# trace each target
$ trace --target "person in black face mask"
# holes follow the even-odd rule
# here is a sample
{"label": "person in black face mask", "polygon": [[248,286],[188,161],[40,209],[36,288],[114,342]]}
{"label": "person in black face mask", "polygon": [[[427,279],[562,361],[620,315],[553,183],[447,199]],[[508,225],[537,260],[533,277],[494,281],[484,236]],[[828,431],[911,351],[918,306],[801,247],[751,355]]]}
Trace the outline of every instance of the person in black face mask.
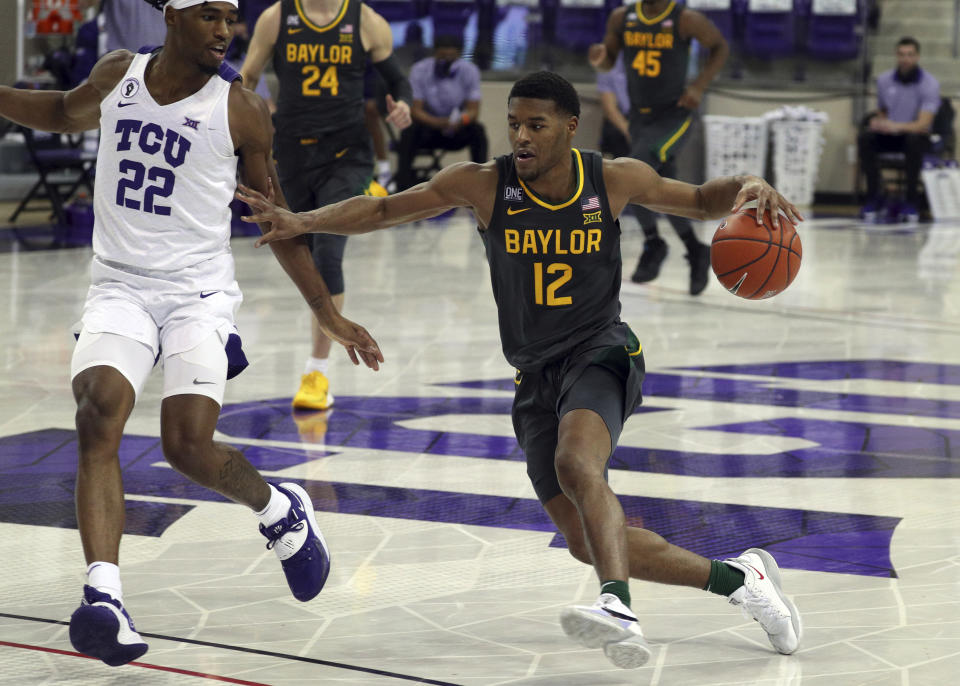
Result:
{"label": "person in black face mask", "polygon": [[488,142],[484,128],[478,121],[481,96],[479,69],[472,63],[461,59],[462,40],[454,36],[438,36],[435,41],[433,56],[415,63],[411,69],[410,80],[413,89],[412,126],[403,132],[398,150],[398,167],[397,176],[398,190],[406,189],[416,183],[412,168],[415,152],[420,149],[458,150],[469,146],[472,162],[482,163],[488,160]]}
{"label": "person in black face mask", "polygon": [[[868,119],[858,138],[860,160],[867,184],[867,201],[861,212],[862,219],[869,222],[879,221],[882,214],[894,220],[910,221],[919,218],[918,208],[920,199],[919,180],[923,157],[930,147],[929,135],[937,112],[941,104],[940,90],[938,80],[919,66],[920,45],[914,38],[904,37],[896,44],[897,67],[877,76],[878,111]],[[901,152],[905,154],[906,198],[891,203],[883,194],[878,153]]]}

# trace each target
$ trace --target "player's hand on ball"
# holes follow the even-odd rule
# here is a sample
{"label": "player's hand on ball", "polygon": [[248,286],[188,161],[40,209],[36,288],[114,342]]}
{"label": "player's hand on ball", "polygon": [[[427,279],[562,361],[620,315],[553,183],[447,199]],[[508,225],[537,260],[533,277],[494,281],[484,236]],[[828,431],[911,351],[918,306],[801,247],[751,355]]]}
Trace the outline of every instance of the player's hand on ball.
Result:
{"label": "player's hand on ball", "polygon": [[411,125],[412,121],[409,104],[404,101],[396,102],[390,94],[387,94],[386,99],[387,113],[386,121],[391,124],[402,130]]}
{"label": "player's hand on ball", "polygon": [[241,217],[243,222],[263,224],[268,225],[268,231],[257,240],[254,247],[259,247],[277,240],[288,239],[308,232],[306,219],[301,216],[278,206],[273,201],[274,192],[271,182],[268,186],[269,197],[243,184],[239,184],[235,195],[236,199],[243,201],[250,207],[253,214]]}
{"label": "player's hand on ball", "polygon": [[803,218],[798,209],[764,180],[758,177],[750,176],[742,186],[740,191],[736,197],[732,213],[736,214],[746,202],[753,200],[757,201],[756,215],[758,224],[762,224],[765,210],[769,210],[771,218],[780,226],[780,211],[782,210],[788,219],[795,226],[801,222]]}
{"label": "player's hand on ball", "polygon": [[367,367],[376,371],[384,360],[378,345],[365,328],[343,317],[337,313],[320,322],[321,329],[331,339],[336,341],[345,347],[353,363],[359,366],[361,359]]}
{"label": "player's hand on ball", "polygon": [[600,68],[605,62],[607,58],[607,51],[605,45],[601,43],[590,45],[588,52],[588,62],[595,68]]}

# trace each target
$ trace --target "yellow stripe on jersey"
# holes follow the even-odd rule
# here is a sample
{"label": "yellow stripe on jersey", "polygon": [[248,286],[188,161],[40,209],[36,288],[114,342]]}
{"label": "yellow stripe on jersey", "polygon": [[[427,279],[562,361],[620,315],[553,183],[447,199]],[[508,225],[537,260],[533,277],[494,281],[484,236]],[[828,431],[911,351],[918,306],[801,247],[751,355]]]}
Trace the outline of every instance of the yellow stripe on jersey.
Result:
{"label": "yellow stripe on jersey", "polygon": [[652,25],[658,23],[667,17],[674,8],[676,4],[675,0],[672,0],[666,9],[659,15],[651,19],[646,18],[643,13],[641,8],[642,2],[637,2],[635,8],[639,20],[647,25]]}
{"label": "yellow stripe on jersey", "polygon": [[522,179],[518,179],[521,186],[530,198],[537,204],[549,210],[557,210],[562,209],[570,205],[578,199],[583,189],[584,183],[584,175],[582,158],[579,150],[574,148],[572,151],[576,159],[577,164],[578,186],[572,197],[564,203],[556,205],[552,205],[536,197],[524,183]]}
{"label": "yellow stripe on jersey", "polygon": [[301,4],[301,0],[294,0],[295,7],[299,16],[306,26],[316,32],[324,32],[336,26],[342,20],[346,13],[350,0],[343,0],[340,11],[334,20],[325,26],[319,27],[310,21],[303,9]]}

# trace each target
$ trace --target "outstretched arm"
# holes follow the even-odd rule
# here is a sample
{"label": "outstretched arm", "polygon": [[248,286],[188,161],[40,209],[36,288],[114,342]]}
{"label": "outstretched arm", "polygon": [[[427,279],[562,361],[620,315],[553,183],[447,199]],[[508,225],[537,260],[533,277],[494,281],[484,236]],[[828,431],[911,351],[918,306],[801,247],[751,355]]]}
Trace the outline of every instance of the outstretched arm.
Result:
{"label": "outstretched arm", "polygon": [[[383,357],[376,342],[365,329],[340,315],[333,303],[330,293],[322,277],[315,268],[310,250],[305,241],[288,241],[271,246],[278,261],[304,297],[326,335],[344,346],[354,364],[359,364],[359,358],[371,369],[378,370]],[[240,157],[242,178],[247,187],[256,188],[273,196],[275,190],[278,203],[285,205],[271,156],[272,128],[266,103],[258,96],[235,83],[230,98],[230,126]],[[265,231],[267,227],[262,225],[260,230]]]}
{"label": "outstretched arm", "polygon": [[492,211],[493,195],[497,180],[497,172],[493,163],[479,164],[468,162],[461,162],[443,169],[429,181],[399,193],[385,197],[358,196],[305,213],[293,213],[270,201],[263,193],[244,185],[240,186],[236,197],[249,205],[254,213],[243,221],[262,223],[270,227],[258,241],[257,246],[309,233],[327,233],[343,235],[361,234],[435,216],[455,207],[471,207],[481,224],[486,224]]}
{"label": "outstretched arm", "polygon": [[88,79],[70,91],[38,91],[0,86],[0,115],[29,128],[58,133],[74,133],[98,128],[100,119],[100,102],[115,86],[125,72],[132,58],[128,51],[121,50],[107,54],[96,63]]}
{"label": "outstretched arm", "polygon": [[743,204],[754,199],[758,200],[757,212],[758,222],[762,221],[764,210],[768,209],[777,223],[781,209],[794,225],[803,220],[798,209],[761,178],[747,175],[716,178],[698,186],[659,176],[648,164],[629,158],[604,161],[604,178],[611,207],[615,215],[619,216],[626,204],[639,204],[655,211],[699,220],[718,219],[738,211]]}

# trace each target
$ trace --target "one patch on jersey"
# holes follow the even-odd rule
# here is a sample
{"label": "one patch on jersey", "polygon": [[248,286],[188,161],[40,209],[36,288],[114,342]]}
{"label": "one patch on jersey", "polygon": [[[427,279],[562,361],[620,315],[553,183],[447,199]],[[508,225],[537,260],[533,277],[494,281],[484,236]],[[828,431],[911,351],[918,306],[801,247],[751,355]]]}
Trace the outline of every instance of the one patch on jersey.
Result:
{"label": "one patch on jersey", "polygon": [[668,19],[662,22],[662,28],[666,29],[668,28],[672,28],[674,23],[672,19]]}
{"label": "one patch on jersey", "polygon": [[132,97],[138,93],[140,86],[139,80],[131,77],[126,79],[121,86],[121,93],[124,98],[128,98]]}
{"label": "one patch on jersey", "polygon": [[633,21],[637,20],[638,16],[635,12],[629,12],[626,17],[627,21]]}
{"label": "one patch on jersey", "polygon": [[295,15],[287,15],[286,20],[286,26],[300,26],[300,19],[299,15],[293,14]]}
{"label": "one patch on jersey", "polygon": [[353,33],[341,33],[339,37],[340,43],[352,44],[353,37]]}
{"label": "one patch on jersey", "polygon": [[583,213],[584,225],[595,223],[602,223],[602,211],[597,211],[595,212],[587,212]]}
{"label": "one patch on jersey", "polygon": [[504,201],[510,201],[519,202],[523,201],[523,190],[521,187],[505,186],[504,189]]}
{"label": "one patch on jersey", "polygon": [[343,24],[340,28],[340,32],[350,34],[348,33],[353,33],[353,25],[351,24]]}
{"label": "one patch on jersey", "polygon": [[200,122],[199,120],[195,120],[185,116],[185,120],[182,124],[182,126],[186,126],[195,130],[198,130],[198,126]]}
{"label": "one patch on jersey", "polygon": [[599,196],[594,195],[585,199],[582,204],[582,210],[585,212],[589,210],[593,210],[600,209],[600,205]]}

